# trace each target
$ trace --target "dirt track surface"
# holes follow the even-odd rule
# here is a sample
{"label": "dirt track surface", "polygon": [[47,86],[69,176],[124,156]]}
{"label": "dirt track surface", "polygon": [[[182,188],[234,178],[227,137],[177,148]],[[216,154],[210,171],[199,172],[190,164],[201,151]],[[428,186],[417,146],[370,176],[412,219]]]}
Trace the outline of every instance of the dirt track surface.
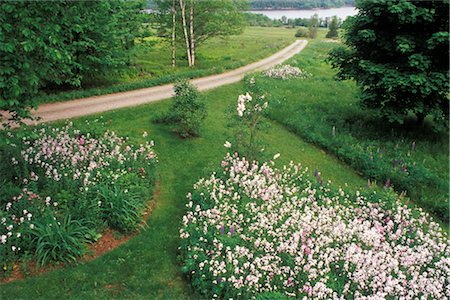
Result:
{"label": "dirt track surface", "polygon": [[[127,107],[134,106],[166,99],[172,97],[173,93],[173,84],[168,84],[157,86],[124,92],[91,97],[61,102],[45,104],[40,105],[37,111],[33,111],[33,115],[41,118],[36,121],[27,121],[26,124],[34,124],[78,117]],[[307,44],[307,40],[299,40],[269,57],[234,70],[219,74],[195,79],[191,81],[201,91],[203,91],[240,81],[246,73],[268,69],[288,59],[303,50]]]}

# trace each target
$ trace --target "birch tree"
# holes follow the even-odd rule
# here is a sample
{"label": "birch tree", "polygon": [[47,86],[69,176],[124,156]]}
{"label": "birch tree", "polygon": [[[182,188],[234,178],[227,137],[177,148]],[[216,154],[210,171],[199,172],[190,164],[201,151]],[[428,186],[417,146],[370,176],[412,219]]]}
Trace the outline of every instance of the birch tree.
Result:
{"label": "birch tree", "polygon": [[172,45],[171,43],[172,49],[172,67],[175,67],[176,65],[176,59],[175,55],[176,41],[175,43],[176,35],[176,0],[173,0],[172,3]]}
{"label": "birch tree", "polygon": [[185,3],[182,1],[184,0],[179,0],[180,4],[182,21],[182,26],[185,40],[187,55],[188,62],[189,66],[192,66],[191,53],[189,38],[187,29],[186,18],[186,10]]}

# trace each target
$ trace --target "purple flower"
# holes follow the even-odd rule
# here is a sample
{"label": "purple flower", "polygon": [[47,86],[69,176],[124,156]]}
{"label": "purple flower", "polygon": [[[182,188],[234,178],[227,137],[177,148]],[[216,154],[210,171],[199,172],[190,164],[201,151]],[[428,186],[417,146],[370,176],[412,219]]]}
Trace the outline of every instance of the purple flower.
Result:
{"label": "purple flower", "polygon": [[232,225],[230,228],[230,236],[233,236],[234,234],[234,228]]}
{"label": "purple flower", "polygon": [[224,233],[224,225],[221,225],[220,230],[220,234],[223,235]]}

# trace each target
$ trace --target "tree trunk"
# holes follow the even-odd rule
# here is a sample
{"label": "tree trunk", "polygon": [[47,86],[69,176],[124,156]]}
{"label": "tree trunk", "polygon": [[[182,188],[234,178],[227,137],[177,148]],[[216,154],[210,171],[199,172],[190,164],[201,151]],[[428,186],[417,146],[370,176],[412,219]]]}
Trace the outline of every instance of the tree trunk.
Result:
{"label": "tree trunk", "polygon": [[416,113],[417,118],[416,125],[421,127],[422,125],[423,127],[424,121],[424,120],[426,116],[424,113]]}
{"label": "tree trunk", "polygon": [[191,57],[191,61],[193,67],[195,63],[195,46],[194,27],[194,15],[193,17],[194,11],[194,0],[191,0],[190,11],[190,41]]}
{"label": "tree trunk", "polygon": [[172,7],[172,29],[172,67],[174,67],[176,66],[175,57],[175,41],[176,35],[175,37],[176,25],[176,0],[173,0]]}
{"label": "tree trunk", "polygon": [[189,42],[189,39],[187,31],[186,17],[185,6],[183,3],[183,0],[179,0],[180,2],[181,11],[182,15],[182,22],[185,40],[186,45],[186,49],[188,58],[188,62],[189,66],[192,66],[191,53]]}

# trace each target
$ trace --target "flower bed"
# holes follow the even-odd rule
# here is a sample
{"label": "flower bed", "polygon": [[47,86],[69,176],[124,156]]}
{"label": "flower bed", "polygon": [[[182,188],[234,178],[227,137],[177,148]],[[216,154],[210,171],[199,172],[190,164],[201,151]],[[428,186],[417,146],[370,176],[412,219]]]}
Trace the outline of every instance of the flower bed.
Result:
{"label": "flower bed", "polygon": [[302,79],[307,78],[311,76],[311,74],[305,71],[304,71],[297,67],[294,67],[290,65],[278,65],[276,66],[263,72],[263,76],[278,79],[285,80],[293,78],[298,78]]}
{"label": "flower bed", "polygon": [[113,132],[108,131],[94,136],[76,129],[70,123],[62,128],[43,128],[28,132],[9,133],[1,137],[3,141],[0,145],[0,176],[2,187],[0,195],[0,262],[4,271],[8,272],[15,261],[24,257],[37,259],[39,266],[51,261],[74,261],[86,252],[86,242],[94,242],[107,227],[127,233],[136,229],[139,225],[143,211],[151,197],[155,182],[155,167],[157,160],[152,141],[135,147]]}
{"label": "flower bed", "polygon": [[437,299],[449,297],[450,247],[446,233],[422,211],[408,208],[391,192],[371,192],[348,194],[341,189],[333,191],[329,185],[323,186],[319,172],[312,181],[300,165],[291,164],[279,170],[267,164],[250,163],[244,159],[228,155],[222,162],[220,171],[196,183],[192,194],[188,195],[188,210],[183,219],[180,232],[183,269],[191,278],[193,286],[203,295],[223,298],[248,299],[255,296],[266,299],[290,297],[328,299],[336,298],[383,299],[387,297],[410,299],[418,297]]}

